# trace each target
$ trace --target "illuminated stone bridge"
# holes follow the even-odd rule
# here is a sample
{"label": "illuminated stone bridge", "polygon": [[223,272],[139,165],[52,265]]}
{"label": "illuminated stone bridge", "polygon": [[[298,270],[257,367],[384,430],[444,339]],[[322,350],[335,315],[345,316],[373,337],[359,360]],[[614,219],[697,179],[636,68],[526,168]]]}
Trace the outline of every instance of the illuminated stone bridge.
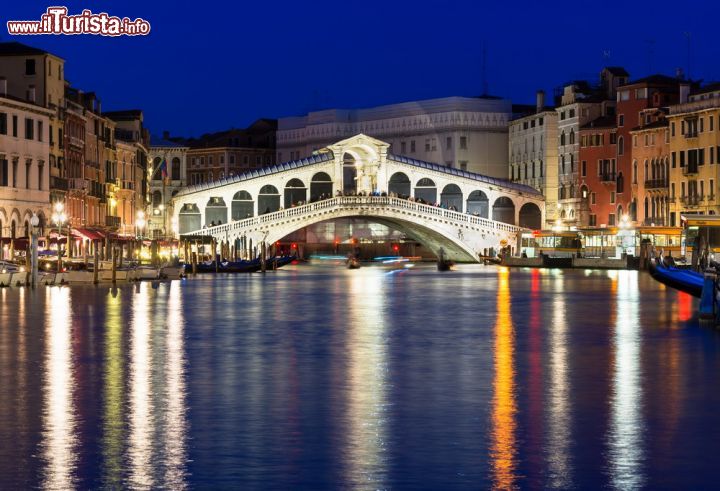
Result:
{"label": "illuminated stone bridge", "polygon": [[325,148],[310,157],[187,188],[176,195],[173,201],[173,224],[179,235],[212,236],[218,242],[244,249],[249,245],[271,244],[302,228],[319,222],[349,217],[363,217],[398,230],[421,243],[438,255],[441,247],[448,258],[458,261],[477,261],[480,255],[492,248],[496,250],[503,244],[517,245],[518,233],[524,228],[541,228],[544,218],[544,200],[541,194],[530,187],[388,153],[389,144],[361,134]]}

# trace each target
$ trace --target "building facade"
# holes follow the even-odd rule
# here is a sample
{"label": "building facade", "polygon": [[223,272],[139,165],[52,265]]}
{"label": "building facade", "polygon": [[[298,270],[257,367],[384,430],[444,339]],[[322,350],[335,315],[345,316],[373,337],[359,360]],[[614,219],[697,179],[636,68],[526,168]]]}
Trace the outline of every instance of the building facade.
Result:
{"label": "building facade", "polygon": [[313,152],[338,140],[360,133],[384,140],[391,144],[390,152],[429,162],[438,162],[450,167],[504,179],[508,179],[508,126],[513,114],[512,104],[509,100],[491,97],[449,97],[353,110],[333,109],[311,112],[303,116],[282,118],[278,120],[277,143],[277,161],[281,162],[310,156]]}
{"label": "building facade", "polygon": [[51,199],[54,202],[64,202],[68,188],[65,164],[64,137],[65,88],[64,69],[64,60],[43,50],[35,48],[16,42],[0,43],[0,96],[7,95],[50,109],[53,113],[50,119],[48,136],[50,152],[49,162]]}
{"label": "building facade", "polygon": [[139,217],[138,212],[146,213],[146,205],[148,185],[148,163],[149,133],[143,124],[143,112],[138,110],[104,112],[103,115],[115,123],[114,154],[108,162],[106,173],[108,206],[108,215],[106,219],[106,226],[121,235],[128,236],[138,236],[144,231],[137,228],[136,221]]}
{"label": "building facade", "polygon": [[270,166],[275,164],[275,137],[278,123],[274,120],[260,119],[245,129],[233,129],[221,132],[204,135],[196,139],[173,138],[174,142],[187,146],[187,185],[194,185],[240,174],[248,170]]}
{"label": "building facade", "polygon": [[615,92],[618,86],[627,82],[628,73],[620,67],[607,67],[600,73],[600,83],[596,86],[584,81],[574,82],[565,86],[560,96],[560,103],[556,110],[558,117],[558,212],[562,227],[572,227],[588,225],[590,217],[587,198],[583,198],[581,191],[583,184],[580,171],[580,128],[600,117],[615,116]]}
{"label": "building facade", "polygon": [[668,210],[670,225],[680,225],[680,215],[684,213],[715,214],[720,213],[720,202],[716,188],[720,174],[718,162],[720,147],[720,84],[713,84],[689,94],[690,88],[687,84],[680,87],[680,103],[670,106],[668,118],[669,127],[670,179],[670,205]]}
{"label": "building facade", "polygon": [[543,227],[548,228],[553,226],[557,218],[558,205],[558,182],[557,133],[558,113],[551,107],[545,107],[544,93],[540,90],[537,94],[536,110],[534,114],[526,115],[511,121],[509,125],[509,156],[510,172],[508,177],[512,181],[530,186],[542,192],[546,200],[546,221]]}
{"label": "building facade", "polygon": [[[170,136],[166,131],[162,137],[151,136],[149,155],[151,165],[149,169],[149,201],[147,208],[147,228],[149,236],[155,238],[165,237],[172,235],[171,216],[171,200],[180,190],[187,186],[187,155],[189,147],[170,140]],[[163,160],[166,166],[166,176],[163,175],[162,168]]]}
{"label": "building facade", "polygon": [[0,246],[3,247],[2,257],[7,258],[5,247],[9,245],[3,238],[27,237],[30,232],[30,219],[35,212],[40,219],[41,233],[44,233],[50,216],[50,176],[49,161],[50,153],[49,138],[50,120],[54,112],[37,105],[7,97],[0,97]]}
{"label": "building facade", "polygon": [[617,224],[619,219],[616,211],[617,195],[618,191],[622,191],[624,183],[622,179],[618,180],[617,165],[617,130],[615,116],[605,116],[592,121],[580,128],[579,137],[580,143],[579,158],[580,162],[578,179],[579,191],[580,209],[588,211],[587,222],[581,220],[580,226],[613,226]]}
{"label": "building facade", "polygon": [[631,171],[633,200],[630,204],[630,220],[640,225],[669,225],[669,185],[670,158],[669,145],[669,126],[663,110],[649,109],[641,112],[641,124],[630,132],[632,141],[632,167]]}

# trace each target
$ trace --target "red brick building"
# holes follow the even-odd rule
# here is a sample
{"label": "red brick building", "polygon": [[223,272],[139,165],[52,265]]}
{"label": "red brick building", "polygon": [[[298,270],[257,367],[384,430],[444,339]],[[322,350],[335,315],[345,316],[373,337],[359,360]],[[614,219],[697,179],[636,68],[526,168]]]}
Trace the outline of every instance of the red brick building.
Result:
{"label": "red brick building", "polygon": [[616,118],[612,116],[606,116],[597,119],[581,127],[579,134],[580,142],[579,158],[580,162],[580,196],[589,212],[588,222],[580,225],[587,226],[612,226],[616,224],[623,209],[617,202],[618,191],[624,192],[625,188],[624,176],[618,177],[616,140],[617,136]]}

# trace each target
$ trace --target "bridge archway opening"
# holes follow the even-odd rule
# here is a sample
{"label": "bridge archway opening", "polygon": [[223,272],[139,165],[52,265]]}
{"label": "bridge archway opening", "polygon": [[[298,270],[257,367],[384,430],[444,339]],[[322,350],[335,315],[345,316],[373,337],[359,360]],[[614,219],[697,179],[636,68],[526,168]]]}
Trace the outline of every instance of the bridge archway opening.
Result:
{"label": "bridge archway opening", "polygon": [[354,156],[349,153],[345,153],[343,156],[343,193],[346,195],[353,195],[357,193],[357,181],[358,173],[357,166],[359,163]]}
{"label": "bridge archway opening", "polygon": [[307,189],[304,183],[300,179],[294,178],[287,182],[284,192],[284,207],[288,208],[294,205],[305,203],[307,199]]}
{"label": "bridge archway opening", "polygon": [[515,206],[512,200],[505,196],[501,196],[494,202],[492,220],[514,225],[515,223]]}
{"label": "bridge archway opening", "polygon": [[414,194],[416,200],[421,200],[427,203],[432,204],[437,203],[437,188],[435,182],[428,178],[421,178],[416,184]]}
{"label": "bridge archway opening", "polygon": [[406,174],[402,172],[396,172],[390,177],[388,185],[388,192],[396,194],[399,197],[406,198],[411,195],[411,184],[410,180]]}
{"label": "bridge archway opening", "polygon": [[467,213],[484,218],[489,218],[489,200],[486,194],[482,190],[477,190],[470,193],[466,202],[467,208],[466,207]]}
{"label": "bridge archway opening", "polygon": [[460,187],[454,184],[448,184],[443,189],[440,198],[440,202],[443,207],[456,211],[463,212],[463,195]]}
{"label": "bridge archway opening", "polygon": [[271,185],[265,185],[260,190],[258,196],[258,214],[260,215],[273,212],[278,211],[280,207],[280,194],[275,186]]}
{"label": "bridge archway opening", "polygon": [[211,197],[208,202],[205,209],[205,224],[210,226],[213,222],[215,225],[228,222],[228,211],[227,206],[223,198],[219,197]]}
{"label": "bridge archway opening", "polygon": [[254,202],[252,197],[249,192],[242,190],[234,194],[231,206],[231,216],[233,220],[240,220],[254,216]]}
{"label": "bridge archway opening", "polygon": [[540,208],[535,203],[526,203],[521,208],[519,212],[519,226],[522,227],[538,230],[542,228],[542,217]]}
{"label": "bridge archway opening", "polygon": [[321,196],[329,197],[333,197],[333,185],[331,177],[326,172],[318,172],[312,176],[310,187],[310,201],[315,201],[319,200]]}
{"label": "bridge archway opening", "polygon": [[179,213],[178,226],[180,234],[183,234],[195,231],[200,229],[202,225],[202,219],[200,211],[195,203],[186,203],[182,208]]}

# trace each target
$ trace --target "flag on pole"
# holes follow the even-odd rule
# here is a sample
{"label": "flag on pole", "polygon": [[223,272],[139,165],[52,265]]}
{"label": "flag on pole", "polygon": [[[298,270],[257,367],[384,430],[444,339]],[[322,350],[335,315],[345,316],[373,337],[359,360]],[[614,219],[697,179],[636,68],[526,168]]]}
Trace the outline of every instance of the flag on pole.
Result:
{"label": "flag on pole", "polygon": [[161,175],[163,179],[167,179],[168,175],[167,168],[167,163],[166,159],[163,159],[162,164],[161,162],[160,167]]}

